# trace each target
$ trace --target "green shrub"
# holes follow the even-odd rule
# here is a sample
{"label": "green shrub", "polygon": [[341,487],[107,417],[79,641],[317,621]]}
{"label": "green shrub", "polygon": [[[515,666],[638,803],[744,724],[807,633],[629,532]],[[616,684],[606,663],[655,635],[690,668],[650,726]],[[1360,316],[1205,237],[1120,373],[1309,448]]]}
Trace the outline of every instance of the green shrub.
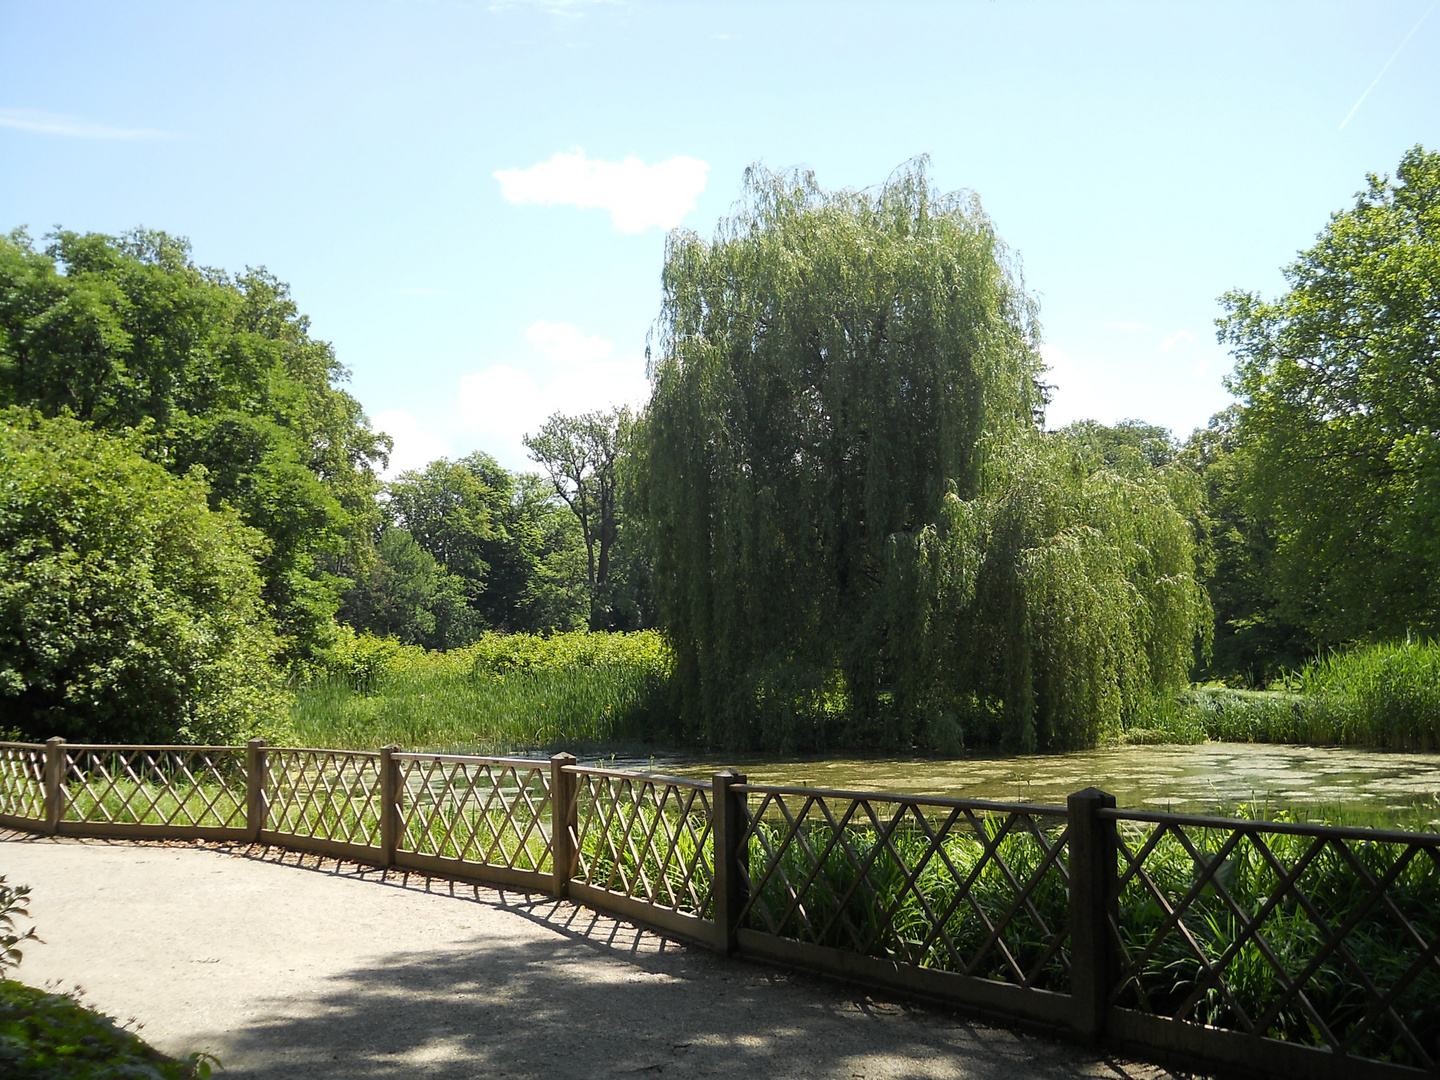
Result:
{"label": "green shrub", "polygon": [[23,953],[19,946],[30,940],[39,940],[33,926],[22,932],[18,931],[15,919],[29,917],[29,886],[10,886],[5,875],[0,875],[0,980],[5,978],[6,969],[17,966],[23,958]]}
{"label": "green shrub", "polygon": [[112,742],[238,741],[283,717],[284,701],[272,664],[280,644],[264,605],[256,563],[265,541],[228,511],[210,511],[203,470],[179,478],[142,456],[140,436],[107,436],[68,416],[49,420],[13,407],[0,413],[0,698],[8,720],[30,737]]}
{"label": "green shrub", "polygon": [[110,1018],[83,1004],[76,996],[48,992],[10,980],[0,980],[0,1074],[43,1080],[183,1080],[210,1077],[213,1056],[196,1053],[183,1063],[160,1053]]}

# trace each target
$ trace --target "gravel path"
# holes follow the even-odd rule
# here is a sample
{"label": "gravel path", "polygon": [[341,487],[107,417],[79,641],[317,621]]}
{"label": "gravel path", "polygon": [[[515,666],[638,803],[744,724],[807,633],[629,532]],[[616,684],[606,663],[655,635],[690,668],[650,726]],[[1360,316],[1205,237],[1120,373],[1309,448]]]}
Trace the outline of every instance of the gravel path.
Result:
{"label": "gravel path", "polygon": [[265,849],[43,840],[7,833],[0,840],[0,873],[33,886],[32,915],[46,944],[30,946],[18,975],[31,984],[80,984],[96,1008],[143,1024],[142,1035],[165,1052],[211,1051],[226,1065],[216,1078],[395,1078],[661,1076],[895,1078],[1166,1078],[1164,1070],[866,995],[863,991],[689,948],[569,903]]}

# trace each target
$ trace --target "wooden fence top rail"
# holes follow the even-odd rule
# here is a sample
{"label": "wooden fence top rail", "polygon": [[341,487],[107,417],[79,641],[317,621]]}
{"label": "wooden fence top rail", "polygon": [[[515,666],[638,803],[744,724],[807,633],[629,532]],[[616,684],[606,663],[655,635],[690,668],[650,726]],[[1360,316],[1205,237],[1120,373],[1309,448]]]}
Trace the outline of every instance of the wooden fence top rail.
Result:
{"label": "wooden fence top rail", "polygon": [[180,744],[167,745],[159,744],[88,744],[64,742],[61,747],[68,752],[75,751],[101,753],[114,752],[141,753],[242,753],[248,749],[243,745],[202,745]]}
{"label": "wooden fence top rail", "polygon": [[10,749],[45,750],[45,744],[41,743],[32,743],[5,741],[0,741],[0,750]]}
{"label": "wooden fence top rail", "polygon": [[765,795],[779,795],[875,802],[895,802],[952,809],[969,809],[1040,816],[1066,817],[1069,812],[1066,806],[1032,803],[1012,803],[995,801],[881,792],[860,791],[801,786],[746,784],[735,784],[731,789],[738,792]]}
{"label": "wooden fence top rail", "polygon": [[566,765],[564,771],[571,774],[610,777],[645,782],[660,783],[671,786],[708,790],[713,786],[710,781],[691,778],[618,769],[611,769],[578,765]]}
{"label": "wooden fence top rail", "polygon": [[1425,846],[1440,847],[1440,832],[1415,832],[1359,826],[1339,826],[1320,823],[1275,822],[1215,816],[1182,814],[1117,808],[1101,808],[1096,815],[1103,820],[1124,821],[1221,829],[1237,832],[1255,832],[1389,843],[1417,843]]}
{"label": "wooden fence top rail", "polygon": [[409,761],[421,760],[454,763],[464,763],[543,770],[549,768],[550,762],[548,758],[511,757],[411,752],[396,752],[393,756],[396,760]]}
{"label": "wooden fence top rail", "polygon": [[[267,745],[263,748],[268,753],[322,755],[369,758],[379,759],[380,751],[342,750],[321,748],[291,747]],[[243,746],[232,749],[245,749]]]}

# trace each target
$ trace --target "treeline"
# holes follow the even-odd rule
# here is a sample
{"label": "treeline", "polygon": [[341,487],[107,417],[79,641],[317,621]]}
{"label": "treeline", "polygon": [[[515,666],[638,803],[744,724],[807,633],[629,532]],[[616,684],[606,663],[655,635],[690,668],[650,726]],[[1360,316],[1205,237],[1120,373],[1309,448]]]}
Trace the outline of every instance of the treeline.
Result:
{"label": "treeline", "polygon": [[121,237],[58,231],[40,248],[21,230],[0,239],[0,726],[39,737],[131,739],[227,739],[284,725],[286,684],[326,668],[349,625],[437,649],[468,644],[487,631],[637,627],[650,618],[644,570],[616,517],[620,446],[591,445],[629,437],[629,417],[613,414],[551,421],[532,441],[547,475],[511,474],[481,453],[380,482],[390,445],[343,386],[347,373],[328,344],[315,340],[284,284],[262,269],[236,275],[195,265],[185,240],[139,229]]}
{"label": "treeline", "polygon": [[628,631],[654,625],[647,556],[623,504],[633,456],[634,418],[624,408],[572,417],[556,414],[526,441],[541,473],[511,473],[482,451],[403,473],[377,490],[381,523],[374,537],[373,557],[356,569],[353,583],[343,597],[337,617],[355,628],[435,650],[467,646],[487,631],[538,633],[579,629]]}
{"label": "treeline", "polygon": [[919,161],[870,192],[825,192],[808,173],[747,172],[741,207],[708,238],[677,230],[667,244],[647,408],[553,418],[526,439],[536,471],[512,474],[481,452],[380,481],[389,446],[342,387],[346,373],[271,275],[197,268],[183,242],[149,231],[117,238],[57,232],[41,250],[21,231],[0,242],[0,395],[6,487],[0,491],[0,687],[8,723],[33,734],[232,737],[277,716],[282,683],[325,670],[357,630],[432,649],[458,650],[490,632],[663,629],[669,657],[671,706],[650,711],[651,736],[735,748],[1065,748],[1144,721],[1195,677],[1263,688],[1336,647],[1434,637],[1440,616],[1440,157],[1415,147],[1392,179],[1375,177],[1288,270],[1289,291],[1272,302],[1244,292],[1226,295],[1219,334],[1236,355],[1235,404],[1183,442],[1141,420],[1047,431],[1037,309],[976,198],[935,191]]}

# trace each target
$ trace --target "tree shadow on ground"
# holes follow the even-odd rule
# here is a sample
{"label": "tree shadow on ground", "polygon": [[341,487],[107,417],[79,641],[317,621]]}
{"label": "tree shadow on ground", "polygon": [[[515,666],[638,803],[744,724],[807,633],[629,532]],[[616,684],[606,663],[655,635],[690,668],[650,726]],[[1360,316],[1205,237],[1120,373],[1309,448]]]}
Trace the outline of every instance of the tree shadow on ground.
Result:
{"label": "tree shadow on ground", "polygon": [[221,1055],[233,1076],[273,1078],[505,1077],[685,1076],[892,1078],[976,1077],[1014,1080],[1018,1077],[1165,1078],[1163,1069],[1105,1057],[1072,1045],[979,1024],[936,1009],[886,1001],[818,978],[716,956],[572,903],[403,871],[388,871],[272,849],[248,848],[238,854],[401,888],[437,892],[510,912],[555,931],[543,941],[474,939],[454,948],[422,954],[407,952],[347,972],[303,1012],[248,1028]]}

